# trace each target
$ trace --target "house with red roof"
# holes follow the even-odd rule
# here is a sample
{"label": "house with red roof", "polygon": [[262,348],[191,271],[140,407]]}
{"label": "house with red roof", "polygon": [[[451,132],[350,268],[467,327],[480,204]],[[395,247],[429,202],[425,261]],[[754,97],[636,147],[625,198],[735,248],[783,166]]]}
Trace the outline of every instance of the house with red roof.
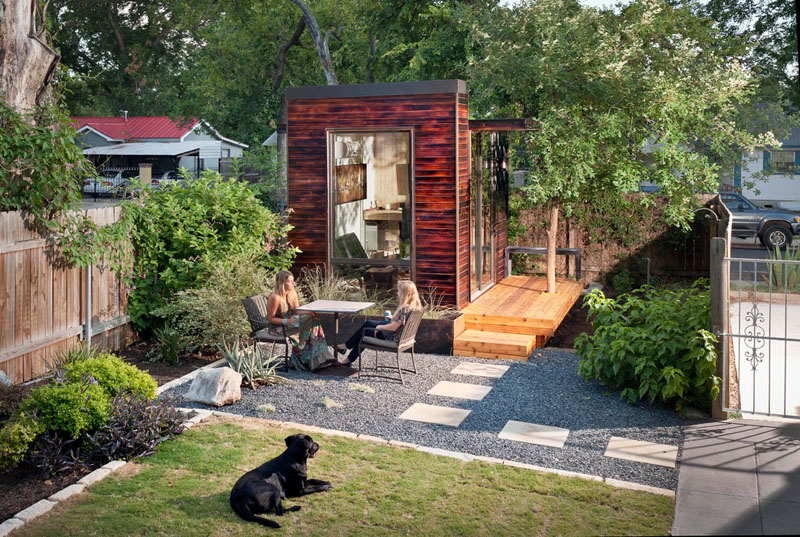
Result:
{"label": "house with red roof", "polygon": [[128,117],[124,115],[115,117],[72,117],[73,125],[78,133],[78,142],[83,146],[85,154],[97,167],[134,168],[147,163],[152,165],[154,176],[180,168],[196,171],[207,169],[218,170],[220,159],[239,157],[247,145],[225,137],[205,121],[193,118],[175,121],[165,116],[140,116]]}

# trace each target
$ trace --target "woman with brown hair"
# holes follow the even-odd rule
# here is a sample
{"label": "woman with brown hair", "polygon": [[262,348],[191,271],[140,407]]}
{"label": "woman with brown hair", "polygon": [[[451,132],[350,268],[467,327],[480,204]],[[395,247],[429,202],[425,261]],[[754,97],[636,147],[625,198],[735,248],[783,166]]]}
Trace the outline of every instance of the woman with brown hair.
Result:
{"label": "woman with brown hair", "polygon": [[280,335],[280,329],[282,325],[292,343],[290,362],[295,369],[313,371],[337,363],[336,358],[330,354],[322,327],[319,322],[319,316],[315,313],[302,313],[295,310],[300,306],[295,287],[294,278],[290,271],[284,270],[277,273],[275,291],[268,297],[268,319],[271,325],[270,332]]}

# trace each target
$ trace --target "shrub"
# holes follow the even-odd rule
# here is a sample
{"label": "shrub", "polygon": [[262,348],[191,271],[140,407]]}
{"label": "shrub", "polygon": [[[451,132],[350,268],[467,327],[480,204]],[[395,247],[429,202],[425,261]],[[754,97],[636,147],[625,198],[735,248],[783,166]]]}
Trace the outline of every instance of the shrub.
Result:
{"label": "shrub", "polygon": [[164,307],[157,309],[154,313],[163,318],[180,333],[191,349],[218,345],[225,341],[249,335],[250,326],[240,300],[244,297],[266,292],[274,288],[274,276],[258,264],[252,256],[237,255],[216,263],[206,283],[198,288],[178,292]]}
{"label": "shrub", "polygon": [[54,372],[59,369],[63,369],[75,363],[91,358],[95,358],[104,354],[98,347],[87,347],[86,343],[81,343],[72,347],[66,351],[60,351],[55,354],[53,360],[46,360],[46,366],[49,372]]}
{"label": "shrub", "polygon": [[48,430],[39,435],[30,451],[29,459],[32,465],[39,470],[42,478],[46,479],[56,474],[67,474],[89,467],[83,455],[81,448],[82,438],[72,439],[60,432]]}
{"label": "shrub", "polygon": [[155,329],[154,333],[156,345],[156,349],[151,361],[163,361],[172,365],[177,365],[180,361],[180,353],[185,349],[184,339],[179,331],[169,324],[159,328]]}
{"label": "shrub", "polygon": [[110,398],[124,392],[136,393],[151,399],[155,397],[157,389],[157,383],[149,374],[123,361],[118,357],[112,354],[105,354],[74,363],[67,367],[65,371],[66,379],[74,383],[79,382],[90,376],[104,389]]}
{"label": "shrub", "polygon": [[232,256],[249,255],[257,265],[272,273],[291,266],[297,251],[285,239],[290,228],[281,217],[272,213],[257,200],[245,182],[235,179],[225,180],[216,172],[206,171],[200,178],[189,180],[172,188],[152,192],[142,204],[129,207],[133,214],[134,226],[135,263],[129,305],[129,315],[140,330],[150,330],[161,322],[152,312],[162,307],[179,291],[199,288],[206,282],[217,263]]}
{"label": "shrub", "polygon": [[171,402],[160,400],[152,401],[138,394],[126,393],[114,398],[111,404],[110,418],[105,426],[87,438],[92,448],[91,458],[103,463],[113,460],[122,459],[127,460],[151,454],[160,443],[183,431],[184,416]]}
{"label": "shrub", "polygon": [[16,417],[7,422],[0,431],[0,468],[7,469],[16,467],[24,458],[28,451],[29,447],[41,430],[40,424],[32,417],[28,414],[23,413],[19,413]]}
{"label": "shrub", "polygon": [[95,383],[81,382],[64,382],[41,387],[33,391],[23,402],[21,406],[22,411],[35,416],[42,429],[48,429],[65,433],[71,438],[76,438],[84,431],[100,427],[108,420],[110,408],[110,399],[103,387]]}
{"label": "shrub", "polygon": [[710,294],[707,280],[699,280],[690,288],[671,290],[659,290],[647,285],[634,294],[620,295],[616,300],[607,298],[596,289],[583,300],[589,307],[589,318],[595,329],[593,337],[583,333],[576,341],[575,347],[580,358],[579,373],[586,378],[596,378],[606,385],[623,389],[621,395],[631,402],[646,398],[652,403],[657,398],[666,402],[674,402],[680,411],[686,404],[707,408],[719,392],[719,378],[715,376],[716,350],[716,336],[711,332],[710,311]]}
{"label": "shrub", "polygon": [[273,385],[285,380],[275,372],[280,360],[275,358],[267,359],[256,345],[240,345],[239,339],[235,339],[233,344],[230,348],[224,343],[220,348],[228,366],[243,376],[243,383],[255,390],[256,384]]}

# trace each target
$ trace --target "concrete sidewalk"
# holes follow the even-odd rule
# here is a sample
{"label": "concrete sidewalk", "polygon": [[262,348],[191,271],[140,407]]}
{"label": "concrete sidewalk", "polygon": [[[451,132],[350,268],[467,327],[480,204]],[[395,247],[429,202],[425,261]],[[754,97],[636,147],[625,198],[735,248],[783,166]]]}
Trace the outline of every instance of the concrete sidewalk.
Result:
{"label": "concrete sidewalk", "polygon": [[800,423],[788,423],[734,420],[723,422],[697,422],[686,426],[676,498],[675,514],[672,535],[775,535],[800,533]]}

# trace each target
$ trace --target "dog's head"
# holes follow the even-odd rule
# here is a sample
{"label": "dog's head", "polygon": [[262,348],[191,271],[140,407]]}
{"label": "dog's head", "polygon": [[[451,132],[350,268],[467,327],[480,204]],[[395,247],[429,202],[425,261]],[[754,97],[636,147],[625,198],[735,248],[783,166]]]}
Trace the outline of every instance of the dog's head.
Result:
{"label": "dog's head", "polygon": [[285,438],[285,442],[289,452],[302,459],[313,458],[319,448],[319,444],[313,441],[313,440],[310,436],[303,434],[296,434]]}

